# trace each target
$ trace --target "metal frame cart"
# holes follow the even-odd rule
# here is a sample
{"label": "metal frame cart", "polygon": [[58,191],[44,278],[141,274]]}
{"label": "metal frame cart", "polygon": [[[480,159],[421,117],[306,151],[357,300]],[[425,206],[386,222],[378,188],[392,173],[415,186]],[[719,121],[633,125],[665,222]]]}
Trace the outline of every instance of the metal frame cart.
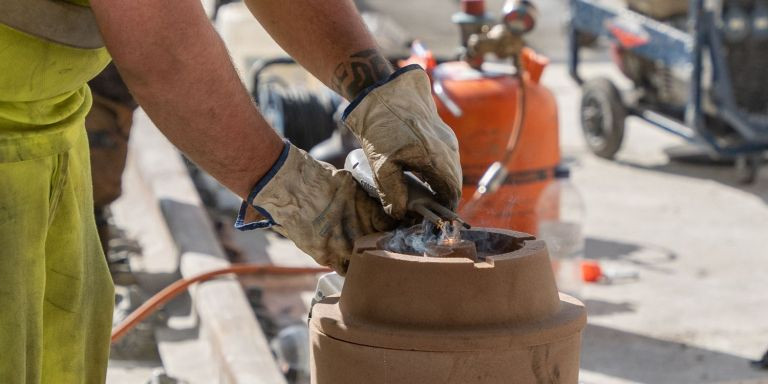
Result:
{"label": "metal frame cart", "polygon": [[[583,88],[581,118],[583,130],[588,146],[598,156],[611,159],[619,149],[623,138],[625,118],[629,116],[639,117],[655,126],[709,149],[710,156],[735,159],[740,182],[753,182],[768,145],[768,108],[763,114],[745,110],[737,101],[732,80],[733,73],[726,58],[728,51],[727,41],[734,36],[727,28],[739,26],[723,23],[722,7],[705,7],[703,0],[689,0],[687,19],[677,25],[659,20],[626,8],[613,7],[599,0],[571,0],[571,15],[569,43],[570,52],[569,63],[570,74]],[[597,78],[584,82],[579,74],[580,51],[585,41],[595,40],[599,36],[612,41],[616,56],[627,53],[667,69],[684,73],[687,98],[682,104],[674,105],[649,99],[644,85],[636,82],[633,91],[622,93],[608,78]],[[754,20],[748,16],[746,22]]]}

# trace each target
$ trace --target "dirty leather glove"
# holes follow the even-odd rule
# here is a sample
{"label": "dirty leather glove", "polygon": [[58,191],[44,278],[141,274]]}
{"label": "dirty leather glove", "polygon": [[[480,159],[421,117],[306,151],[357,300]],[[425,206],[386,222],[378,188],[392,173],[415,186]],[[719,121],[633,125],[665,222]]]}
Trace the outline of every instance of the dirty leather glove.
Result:
{"label": "dirty leather glove", "polygon": [[356,135],[370,163],[385,211],[392,216],[399,219],[405,215],[407,202],[407,190],[403,175],[403,171],[410,171],[429,184],[436,193],[439,201],[454,210],[461,195],[462,177],[457,140],[453,131],[439,117],[433,100],[428,76],[417,64],[400,68],[386,80],[363,91],[349,106],[344,114],[343,120],[348,129]]}
{"label": "dirty leather glove", "polygon": [[[286,142],[284,150],[269,172],[258,182],[241,208],[235,227],[241,230],[270,227],[292,240],[303,251],[315,259],[319,264],[328,266],[343,275],[346,271],[355,239],[363,235],[392,229],[396,222],[383,211],[380,203],[366,194],[348,171],[335,169],[332,165],[314,160],[304,151]],[[246,223],[246,214],[249,218],[256,216],[258,221]],[[251,205],[258,213],[248,212]]]}

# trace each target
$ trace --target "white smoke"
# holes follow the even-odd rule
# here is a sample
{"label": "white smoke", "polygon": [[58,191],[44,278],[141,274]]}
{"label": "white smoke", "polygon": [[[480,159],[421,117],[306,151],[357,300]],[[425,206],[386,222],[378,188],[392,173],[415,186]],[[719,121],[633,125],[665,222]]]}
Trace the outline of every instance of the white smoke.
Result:
{"label": "white smoke", "polygon": [[435,225],[425,220],[422,224],[407,228],[399,228],[392,232],[392,237],[387,241],[386,248],[391,251],[399,253],[414,255],[423,255],[428,244],[436,242],[438,238],[438,231]]}

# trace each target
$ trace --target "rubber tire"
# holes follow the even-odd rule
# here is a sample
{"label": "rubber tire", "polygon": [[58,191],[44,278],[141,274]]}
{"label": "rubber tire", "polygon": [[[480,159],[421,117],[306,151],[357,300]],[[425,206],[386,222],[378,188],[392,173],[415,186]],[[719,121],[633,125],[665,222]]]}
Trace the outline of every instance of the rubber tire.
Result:
{"label": "rubber tire", "polygon": [[[608,78],[596,78],[585,83],[582,88],[582,97],[580,110],[582,129],[587,146],[596,156],[612,160],[620,148],[624,137],[624,128],[627,112],[622,100],[620,92]],[[606,116],[611,120],[605,121]],[[595,116],[595,112],[601,115]]]}

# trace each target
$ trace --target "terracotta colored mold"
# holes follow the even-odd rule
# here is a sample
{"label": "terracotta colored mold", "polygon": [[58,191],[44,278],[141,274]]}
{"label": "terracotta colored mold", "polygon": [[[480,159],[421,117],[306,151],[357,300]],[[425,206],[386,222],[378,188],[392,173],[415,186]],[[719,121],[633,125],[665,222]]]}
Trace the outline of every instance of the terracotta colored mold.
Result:
{"label": "terracotta colored mold", "polygon": [[475,229],[464,232],[463,237],[476,242],[478,261],[460,257],[430,257],[387,251],[389,234],[370,235],[358,240],[341,296],[329,297],[314,306],[310,326],[312,349],[312,382],[318,384],[389,384],[412,383],[426,384],[511,383],[577,383],[581,332],[586,322],[586,314],[582,303],[571,297],[557,292],[545,244],[526,234],[496,229]]}

